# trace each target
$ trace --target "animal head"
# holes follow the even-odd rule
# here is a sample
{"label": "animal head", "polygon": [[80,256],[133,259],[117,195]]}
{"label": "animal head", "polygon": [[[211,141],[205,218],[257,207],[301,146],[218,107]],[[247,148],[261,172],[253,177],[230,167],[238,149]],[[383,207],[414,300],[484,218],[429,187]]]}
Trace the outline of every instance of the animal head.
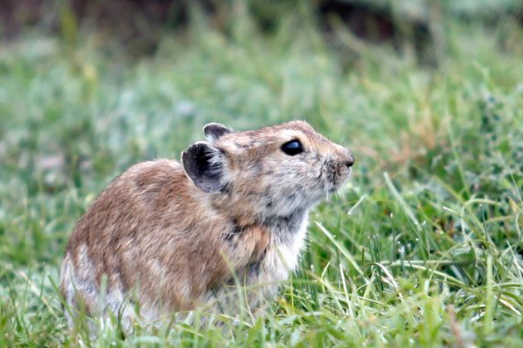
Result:
{"label": "animal head", "polygon": [[187,175],[197,187],[221,200],[229,206],[233,205],[260,217],[287,216],[299,210],[305,210],[329,194],[339,189],[347,179],[354,161],[352,153],[347,149],[325,138],[304,121],[294,121],[253,131],[236,132],[225,126],[215,123],[208,124],[203,128],[208,141],[197,141],[182,154],[182,162]]}

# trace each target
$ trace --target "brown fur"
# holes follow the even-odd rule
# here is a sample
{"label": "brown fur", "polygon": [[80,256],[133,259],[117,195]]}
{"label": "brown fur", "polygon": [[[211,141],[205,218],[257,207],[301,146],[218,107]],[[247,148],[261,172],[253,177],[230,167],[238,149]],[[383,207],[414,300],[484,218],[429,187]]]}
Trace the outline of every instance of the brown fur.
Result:
{"label": "brown fur", "polygon": [[[352,160],[351,152],[319,135],[306,122],[297,121],[254,131],[221,134],[204,145],[216,150],[216,156],[223,156],[219,192],[205,192],[191,180],[181,164],[175,161],[161,160],[137,164],[118,177],[104,190],[79,221],[68,243],[61,276],[61,291],[72,306],[77,304],[80,296],[90,312],[95,312],[93,308],[117,310],[122,303],[121,295],[128,296],[135,288],[140,303],[154,312],[188,310],[207,302],[211,292],[224,292],[224,286],[235,274],[248,285],[283,280],[295,266],[298,252],[301,247],[308,209],[331,190],[336,189],[346,180]],[[298,138],[308,152],[301,157],[287,155],[280,150],[282,143]],[[107,276],[107,295],[115,295],[102,304],[97,296],[103,276]],[[289,249],[289,271],[276,253],[283,248]],[[266,293],[275,293],[272,286]]]}

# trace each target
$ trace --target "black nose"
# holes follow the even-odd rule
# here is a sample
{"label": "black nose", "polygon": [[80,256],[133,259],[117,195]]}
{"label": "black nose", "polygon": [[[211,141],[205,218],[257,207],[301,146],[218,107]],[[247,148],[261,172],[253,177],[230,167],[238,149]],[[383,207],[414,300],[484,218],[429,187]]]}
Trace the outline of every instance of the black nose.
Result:
{"label": "black nose", "polygon": [[354,163],[354,158],[351,153],[346,160],[345,163],[345,164],[348,168],[352,167]]}

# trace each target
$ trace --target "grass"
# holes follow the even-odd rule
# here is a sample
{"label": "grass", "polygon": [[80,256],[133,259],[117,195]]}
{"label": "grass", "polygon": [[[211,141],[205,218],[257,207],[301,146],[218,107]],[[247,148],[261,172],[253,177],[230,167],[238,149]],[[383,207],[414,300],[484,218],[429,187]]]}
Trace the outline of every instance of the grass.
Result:
{"label": "grass", "polygon": [[[200,20],[184,35],[166,37],[155,56],[134,60],[93,33],[81,33],[76,44],[30,33],[14,42],[0,43],[0,347],[146,347],[521,347],[523,343],[523,199],[523,68],[522,27],[509,21],[490,27],[448,19],[440,25],[445,45],[436,52],[438,66],[420,66],[408,46],[398,52],[386,47],[368,45],[341,31],[338,50],[333,50],[310,22],[288,17],[274,34],[263,36],[240,15],[229,36],[208,29]],[[200,128],[207,122],[221,122],[237,129],[248,129],[294,119],[305,119],[330,138],[353,148],[356,158],[354,177],[343,192],[320,205],[311,216],[309,239],[299,271],[284,287],[266,315],[256,320],[244,315],[221,326],[209,324],[198,327],[179,322],[153,330],[140,330],[123,341],[114,323],[103,326],[99,337],[69,335],[56,288],[63,249],[77,220],[105,185],[133,163],[158,157],[177,158],[192,141],[204,138]]]}

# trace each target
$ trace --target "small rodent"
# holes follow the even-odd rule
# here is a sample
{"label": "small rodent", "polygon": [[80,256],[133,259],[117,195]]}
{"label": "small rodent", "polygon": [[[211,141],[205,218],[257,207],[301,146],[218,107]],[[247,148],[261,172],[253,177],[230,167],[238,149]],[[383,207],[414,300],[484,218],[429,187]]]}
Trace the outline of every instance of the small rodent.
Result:
{"label": "small rodent", "polygon": [[[352,153],[348,149],[328,140],[303,121],[294,121],[253,131],[237,132],[214,122],[203,127],[207,140],[194,143],[182,155],[182,163],[171,160],[158,160],[136,164],[114,180],[99,196],[78,222],[68,242],[61,270],[61,291],[69,308],[83,308],[89,315],[104,315],[109,310],[121,317],[125,326],[131,325],[138,307],[140,317],[154,321],[169,313],[190,310],[203,305],[221,309],[238,303],[238,298],[225,300],[238,282],[250,289],[247,301],[254,310],[263,298],[276,293],[279,282],[288,278],[289,273],[295,269],[305,236],[309,211],[314,204],[340,188],[347,180],[354,161]],[[70,327],[74,325],[69,309],[66,313]]]}

